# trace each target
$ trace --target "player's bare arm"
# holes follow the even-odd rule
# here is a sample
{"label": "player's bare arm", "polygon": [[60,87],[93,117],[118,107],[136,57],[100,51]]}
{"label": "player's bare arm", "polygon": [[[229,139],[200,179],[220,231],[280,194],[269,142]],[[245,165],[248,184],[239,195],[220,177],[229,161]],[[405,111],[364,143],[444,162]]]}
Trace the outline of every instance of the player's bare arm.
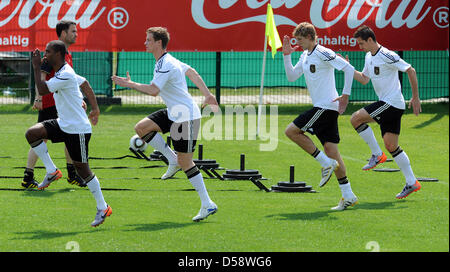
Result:
{"label": "player's bare arm", "polygon": [[356,70],[355,69],[354,75],[354,79],[364,85],[366,85],[370,80],[371,79],[363,74],[363,73]]}
{"label": "player's bare arm", "polygon": [[218,103],[215,97],[209,90],[201,77],[195,69],[191,68],[186,71],[186,75],[195,85],[201,92],[205,97],[202,107],[207,106],[205,105],[210,105],[214,113],[218,111]]}
{"label": "player's bare arm", "polygon": [[40,69],[42,61],[41,59],[40,52],[38,49],[34,49],[36,50],[32,52],[32,62],[34,73],[35,83],[39,94],[42,96],[46,94],[51,93],[50,92],[45,82],[45,81],[42,80],[41,75],[41,71]]}
{"label": "player's bare arm", "polygon": [[417,78],[416,71],[413,67],[411,67],[405,72],[407,73],[410,84],[412,91],[412,97],[409,103],[408,108],[413,108],[413,111],[416,116],[421,112],[422,112],[419,94],[418,87],[418,82]]}
{"label": "player's bare arm", "polygon": [[91,110],[88,116],[89,119],[94,126],[98,123],[98,118],[100,114],[100,112],[96,98],[96,97],[92,88],[87,80],[80,85],[80,88],[87,98],[91,106]]}
{"label": "player's bare arm", "polygon": [[156,96],[158,95],[160,91],[158,87],[156,85],[152,84],[144,84],[138,83],[131,81],[131,78],[129,73],[127,70],[127,76],[125,77],[112,76],[111,78],[115,84],[116,84],[122,87],[134,89],[138,91],[152,96]]}
{"label": "player's bare arm", "polygon": [[[34,101],[32,109],[34,109],[39,110],[39,111],[43,109],[42,102],[42,96],[39,94],[37,86],[35,84],[35,101]],[[41,72],[41,80],[44,81],[45,81],[46,75],[46,73],[42,71]]]}
{"label": "player's bare arm", "polygon": [[343,94],[337,98],[333,100],[333,102],[338,101],[339,107],[338,105],[338,110],[339,114],[343,114],[344,113],[349,102],[349,95],[345,94]]}
{"label": "player's bare arm", "polygon": [[[345,75],[344,86],[342,93],[342,95],[332,101],[338,101],[338,110],[339,114],[343,114],[345,111],[349,101],[349,97],[351,93],[351,88],[353,80],[355,68],[351,65],[349,64],[344,67],[342,71],[344,71]],[[348,57],[347,60],[348,62]]]}

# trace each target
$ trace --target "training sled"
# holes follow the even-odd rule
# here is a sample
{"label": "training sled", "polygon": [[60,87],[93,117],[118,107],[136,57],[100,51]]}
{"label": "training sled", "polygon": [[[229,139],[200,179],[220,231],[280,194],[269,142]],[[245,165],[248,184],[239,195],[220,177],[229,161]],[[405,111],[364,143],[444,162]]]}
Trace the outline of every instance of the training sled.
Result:
{"label": "training sled", "polygon": [[313,190],[312,191],[312,186],[306,185],[306,183],[304,182],[295,181],[295,169],[293,165],[291,165],[290,168],[290,178],[288,182],[284,181],[282,181],[278,182],[278,185],[273,185],[272,187],[272,191],[275,192],[305,192],[314,193],[317,191]]}
{"label": "training sled", "polygon": [[219,163],[216,162],[216,160],[208,159],[203,159],[203,145],[199,143],[198,148],[198,158],[197,160],[193,160],[196,165],[199,169],[203,171],[211,178],[217,178],[221,180],[225,179],[215,170],[219,170]]}
{"label": "training sled", "polygon": [[236,169],[226,170],[225,174],[223,174],[223,178],[226,180],[248,180],[252,179],[256,180],[262,179],[262,174],[257,170],[250,170],[245,169],[245,154],[241,154],[240,157],[240,169]]}

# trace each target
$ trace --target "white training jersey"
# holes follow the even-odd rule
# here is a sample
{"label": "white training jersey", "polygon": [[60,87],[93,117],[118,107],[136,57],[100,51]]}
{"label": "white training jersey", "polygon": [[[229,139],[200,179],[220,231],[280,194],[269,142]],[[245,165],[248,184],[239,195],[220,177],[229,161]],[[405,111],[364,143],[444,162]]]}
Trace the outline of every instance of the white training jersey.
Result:
{"label": "white training jersey", "polygon": [[385,102],[388,104],[400,109],[405,109],[405,102],[401,90],[401,85],[399,79],[398,71],[404,72],[412,66],[401,59],[396,53],[381,46],[380,47],[374,56],[368,51],[365,57],[365,64],[362,73],[371,79],[375,91],[380,100]]}
{"label": "white training jersey", "polygon": [[57,121],[62,131],[63,131],[69,134],[83,134],[92,133],[92,128],[84,109],[82,107],[83,96],[79,88],[79,87],[86,79],[76,74],[70,65],[65,64],[56,72],[54,76],[46,82],[48,88],[53,94],[58,115]]}
{"label": "white training jersey", "polygon": [[178,60],[168,53],[163,54],[155,64],[154,77],[150,84],[154,84],[159,88],[161,97],[168,109],[168,118],[172,121],[179,123],[191,120],[200,119],[201,117],[201,113],[199,108],[188,91],[185,72],[190,68],[190,66]]}
{"label": "white training jersey", "polygon": [[335,82],[334,69],[341,70],[345,68],[349,64],[346,60],[339,56],[337,56],[335,52],[321,45],[317,44],[311,52],[305,50],[300,57],[298,63],[294,66],[294,71],[299,78],[303,74],[304,74],[307,87],[314,107],[318,107],[338,111],[338,102],[332,102],[339,96],[336,89]]}

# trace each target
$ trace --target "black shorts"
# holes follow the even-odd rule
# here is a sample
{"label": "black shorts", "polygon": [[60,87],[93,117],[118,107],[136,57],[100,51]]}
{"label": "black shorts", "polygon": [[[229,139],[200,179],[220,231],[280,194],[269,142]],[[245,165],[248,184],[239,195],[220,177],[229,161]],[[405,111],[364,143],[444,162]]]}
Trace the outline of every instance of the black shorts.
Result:
{"label": "black shorts", "polygon": [[329,142],[338,144],[340,141],[338,126],[338,118],[339,114],[337,111],[325,109],[315,107],[310,110],[304,112],[297,117],[293,122],[300,130],[311,133],[312,135],[316,135],[322,144]]}
{"label": "black shorts", "polygon": [[401,128],[401,119],[404,112],[404,109],[399,109],[388,104],[382,101],[378,101],[369,105],[364,108],[375,121],[380,125],[380,129],[383,137],[386,132],[393,133],[399,135]]}
{"label": "black shorts", "polygon": [[90,140],[91,134],[69,134],[61,130],[61,129],[56,119],[53,119],[42,122],[47,132],[47,139],[51,140],[54,143],[64,142],[67,149],[73,161],[84,163],[88,163],[88,145]]}
{"label": "black shorts", "polygon": [[155,122],[161,129],[163,134],[170,132],[170,136],[172,141],[173,147],[175,151],[185,153],[192,153],[195,151],[195,147],[197,140],[198,134],[200,127],[200,119],[191,120],[180,123],[176,123],[168,118],[168,113],[167,109],[161,109],[149,115],[148,118]]}
{"label": "black shorts", "polygon": [[38,123],[44,122],[44,121],[48,120],[57,119],[58,118],[58,114],[56,108],[56,106],[51,106],[51,107],[43,109],[38,112]]}

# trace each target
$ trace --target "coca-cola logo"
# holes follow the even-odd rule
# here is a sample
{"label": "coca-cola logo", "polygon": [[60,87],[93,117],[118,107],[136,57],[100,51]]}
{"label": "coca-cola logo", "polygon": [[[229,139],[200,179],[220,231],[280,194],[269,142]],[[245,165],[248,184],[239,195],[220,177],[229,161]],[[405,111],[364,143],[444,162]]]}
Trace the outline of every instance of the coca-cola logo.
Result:
{"label": "coca-cola logo", "polygon": [[[375,23],[378,28],[384,28],[390,25],[394,28],[399,28],[405,26],[412,29],[422,22],[432,8],[426,5],[427,0],[419,0],[413,3],[409,0],[403,0],[395,7],[392,0],[357,0],[353,2],[352,0],[341,1],[337,0],[315,0],[310,2],[310,6],[300,0],[272,0],[270,2],[274,11],[276,24],[279,26],[283,25],[296,26],[298,22],[299,18],[289,18],[286,16],[276,14],[276,9],[280,8],[291,9],[309,9],[310,21],[319,29],[329,28],[336,24],[342,20],[346,20],[348,28],[353,29],[358,27],[365,23],[372,14],[376,16]],[[205,0],[192,0],[191,11],[194,21],[200,26],[207,29],[217,29],[250,22],[258,22],[265,23],[266,18],[264,9],[259,9],[269,3],[269,0],[245,0],[246,4],[250,11],[258,9],[262,11],[261,14],[238,19],[227,22],[218,23],[214,22],[214,15],[209,14],[205,14]],[[237,4],[239,0],[217,0],[217,6],[225,12]],[[323,11],[329,12],[336,8],[339,9],[334,18],[328,18],[331,16],[323,16]],[[365,14],[363,18],[359,18],[361,13]],[[412,8],[408,7],[412,4],[415,4]],[[307,20],[305,17],[300,20]],[[390,17],[386,14],[392,14]]]}
{"label": "coca-cola logo", "polygon": [[[0,0],[0,11],[5,10],[12,10],[10,14],[6,18],[0,17],[0,27],[2,27],[10,22],[13,18],[18,17],[18,26],[23,29],[27,29],[39,21],[48,9],[47,24],[50,28],[55,28],[58,21],[63,20],[75,21],[82,30],[91,26],[103,16],[106,16],[107,6],[101,6],[102,0],[93,0],[89,1],[79,0],[18,0],[14,1],[8,0]],[[123,7],[113,7],[108,14],[108,22],[112,28],[119,29],[125,27],[128,23],[129,18],[128,13]],[[61,14],[63,9],[67,9],[64,15]],[[85,10],[82,12],[79,10]]]}

